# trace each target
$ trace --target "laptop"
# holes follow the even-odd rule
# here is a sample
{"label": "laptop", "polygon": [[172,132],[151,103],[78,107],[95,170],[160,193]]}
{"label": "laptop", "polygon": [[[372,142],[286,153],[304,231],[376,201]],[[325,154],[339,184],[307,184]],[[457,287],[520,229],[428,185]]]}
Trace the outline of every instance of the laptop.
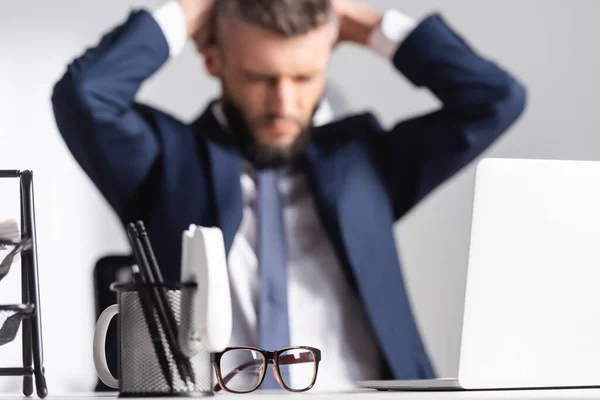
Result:
{"label": "laptop", "polygon": [[600,386],[600,162],[487,158],[477,165],[464,307],[457,377],[442,379],[407,381],[398,380],[357,382],[361,387],[382,390],[471,390],[592,387]]}

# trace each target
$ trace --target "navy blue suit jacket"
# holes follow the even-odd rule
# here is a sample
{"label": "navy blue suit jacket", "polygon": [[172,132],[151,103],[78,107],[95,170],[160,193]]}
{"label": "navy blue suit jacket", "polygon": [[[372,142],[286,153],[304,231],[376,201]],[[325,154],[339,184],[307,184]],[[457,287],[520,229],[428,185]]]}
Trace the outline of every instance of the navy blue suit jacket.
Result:
{"label": "navy blue suit jacket", "polygon": [[[315,129],[313,142],[305,155],[305,168],[322,222],[352,285],[361,300],[387,365],[389,377],[410,379],[429,378],[435,375],[416,326],[404,284],[393,234],[393,224],[436,187],[469,163],[513,123],[524,108],[525,90],[516,80],[496,65],[480,57],[436,14],[422,21],[400,46],[393,59],[396,69],[417,86],[429,88],[444,104],[439,110],[399,123],[389,130],[383,129],[371,113],[356,115]],[[165,279],[177,280],[180,268],[181,234],[191,224],[221,227],[228,251],[242,219],[242,197],[240,185],[241,159],[236,147],[219,139],[225,135],[209,110],[190,126],[156,109],[134,102],[134,96],[143,82],[168,60],[169,49],[162,31],[149,13],[138,10],[122,25],[103,37],[99,45],[73,61],[55,87],[52,99],[58,128],[73,155],[124,223],[142,218],[146,223]]]}

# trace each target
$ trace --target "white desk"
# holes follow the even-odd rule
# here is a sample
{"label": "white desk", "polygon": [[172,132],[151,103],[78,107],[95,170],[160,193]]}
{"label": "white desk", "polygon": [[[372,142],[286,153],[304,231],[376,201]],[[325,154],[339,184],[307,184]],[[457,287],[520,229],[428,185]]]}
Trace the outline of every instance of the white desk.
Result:
{"label": "white desk", "polygon": [[[459,392],[382,392],[371,390],[359,390],[352,392],[328,393],[308,392],[301,394],[277,391],[273,392],[266,391],[247,394],[216,394],[213,398],[217,400],[221,399],[226,400],[235,399],[242,400],[246,399],[251,400],[266,398],[276,400],[280,400],[305,397],[311,400],[352,400],[365,399],[432,400],[501,400],[509,399],[532,400],[600,399],[600,389],[571,389],[567,390],[539,390],[517,391],[481,391]],[[52,394],[46,399],[85,400],[107,400],[116,398],[116,394],[104,394],[85,393],[81,394]],[[23,400],[23,396],[18,394],[10,395],[0,394],[0,400]],[[152,398],[156,400],[173,398],[164,398]],[[30,399],[37,399],[33,395]]]}

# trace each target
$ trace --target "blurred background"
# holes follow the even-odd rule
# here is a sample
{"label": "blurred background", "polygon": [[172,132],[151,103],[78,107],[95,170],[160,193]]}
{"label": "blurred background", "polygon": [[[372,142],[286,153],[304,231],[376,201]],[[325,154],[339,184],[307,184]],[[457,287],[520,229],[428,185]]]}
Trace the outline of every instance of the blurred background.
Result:
{"label": "blurred background", "polygon": [[[68,62],[99,41],[100,35],[123,21],[133,7],[155,8],[163,1],[106,0],[93,2],[68,0],[34,1],[2,1],[0,16],[0,169],[32,169],[35,174],[36,203],[45,360],[49,390],[53,393],[91,391],[96,381],[92,358],[92,338],[95,319],[92,274],[95,262],[104,255],[128,253],[128,243],[115,215],[71,156],[56,129],[50,102],[52,87],[64,71]],[[484,155],[506,157],[600,160],[600,114],[595,103],[600,89],[600,57],[597,50],[599,2],[595,0],[524,0],[520,1],[436,0],[367,0],[380,11],[392,7],[418,18],[437,11],[477,50],[513,73],[528,89],[528,107],[521,120]],[[397,224],[396,233],[415,314],[434,363],[441,377],[456,373],[470,225],[474,163],[426,199],[420,206]],[[427,92],[416,90],[384,59],[356,46],[345,45],[335,51],[330,70],[329,97],[335,116],[372,109],[386,125],[436,107],[438,102]],[[139,100],[159,107],[186,121],[192,120],[219,91],[218,84],[204,73],[202,61],[189,43],[184,53],[161,69],[140,91]],[[0,180],[0,219],[18,218],[18,183]],[[0,285],[0,303],[20,301],[19,274],[13,271]],[[14,366],[21,362],[19,346],[0,346],[0,366]],[[0,391],[20,392],[21,378],[0,377]]]}

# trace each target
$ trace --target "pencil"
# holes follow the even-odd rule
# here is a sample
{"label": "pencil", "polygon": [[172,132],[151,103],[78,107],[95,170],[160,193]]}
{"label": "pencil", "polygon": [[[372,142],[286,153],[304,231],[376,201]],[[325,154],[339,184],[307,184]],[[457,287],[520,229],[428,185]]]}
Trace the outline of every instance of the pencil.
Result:
{"label": "pencil", "polygon": [[[177,338],[177,324],[165,293],[160,287],[152,291],[157,308],[158,315],[164,330],[172,354],[177,366],[180,375],[183,381],[189,380],[195,384],[193,370],[189,361],[181,352]],[[137,226],[134,226],[136,237],[136,242],[144,254],[146,262],[146,274],[150,283],[163,283],[156,259],[152,250],[143,222],[138,221]]]}
{"label": "pencil", "polygon": [[[172,375],[170,371],[169,362],[165,353],[160,334],[154,315],[152,307],[152,302],[149,293],[148,288],[143,286],[139,288],[140,304],[151,336],[153,347],[158,358],[161,369],[171,392],[173,391]],[[134,283],[146,283],[146,280],[141,273],[143,269],[143,265],[148,261],[144,259],[144,254],[140,252],[135,242],[135,233],[129,225],[127,231],[137,262],[138,268],[134,268],[132,279]]]}

